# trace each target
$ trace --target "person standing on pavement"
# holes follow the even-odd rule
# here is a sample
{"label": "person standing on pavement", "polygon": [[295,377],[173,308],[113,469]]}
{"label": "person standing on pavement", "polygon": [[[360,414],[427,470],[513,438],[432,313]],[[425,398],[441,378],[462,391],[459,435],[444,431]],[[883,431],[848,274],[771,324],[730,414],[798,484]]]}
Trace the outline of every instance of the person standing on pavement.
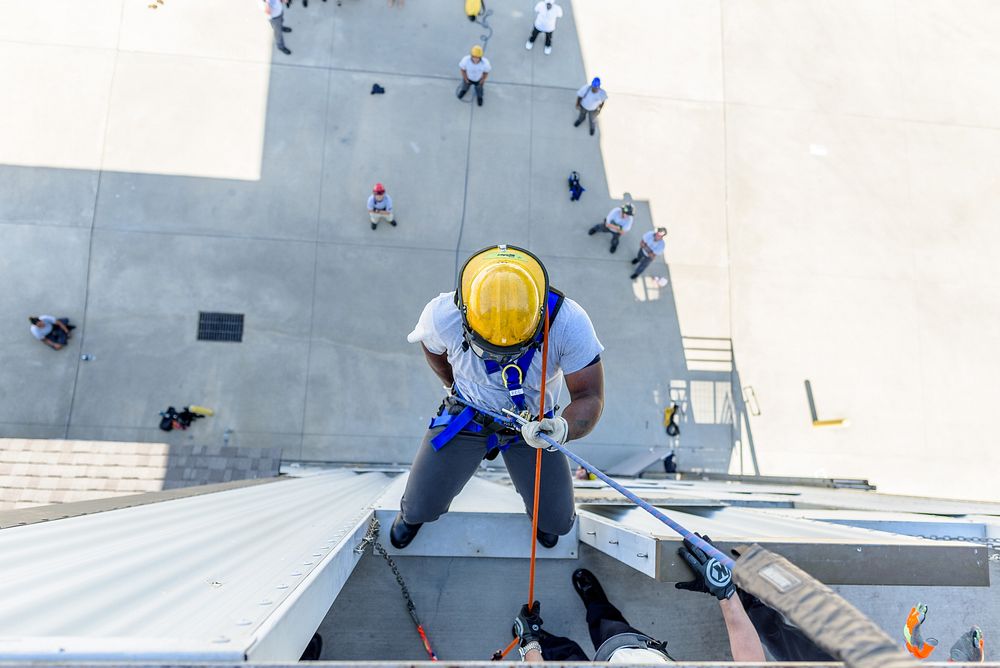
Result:
{"label": "person standing on pavement", "polygon": [[599,232],[608,233],[612,235],[609,251],[611,253],[615,253],[622,235],[629,231],[633,223],[633,218],[634,210],[631,204],[626,203],[619,207],[612,209],[605,219],[588,229],[588,235],[593,235]]}
{"label": "person standing on pavement", "polygon": [[590,84],[582,87],[577,93],[576,107],[579,111],[579,115],[577,119],[574,123],[574,127],[578,127],[585,119],[589,117],[589,129],[590,135],[595,135],[595,123],[596,117],[601,111],[608,97],[607,93],[601,87],[601,79],[595,77]]}
{"label": "person standing on pavement", "polygon": [[660,227],[654,231],[650,231],[644,234],[641,240],[639,250],[636,256],[631,262],[633,265],[637,265],[630,277],[633,281],[647,268],[654,258],[664,253],[665,243],[664,238],[667,233],[666,228]]}
{"label": "person standing on pavement", "polygon": [[556,27],[557,20],[563,16],[563,9],[553,0],[542,0],[536,4],[534,10],[536,14],[532,32],[524,47],[528,50],[532,50],[535,41],[540,33],[545,33],[545,42],[544,51],[545,55],[551,54],[552,48],[552,36]]}
{"label": "person standing on pavement", "polygon": [[384,185],[381,183],[375,183],[372,193],[367,200],[367,204],[372,230],[375,230],[379,222],[384,221],[395,227],[398,224],[394,217],[392,199],[386,192]]}
{"label": "person standing on pavement", "polygon": [[[536,538],[544,547],[551,548],[574,527],[575,509],[572,478],[567,458],[538,436],[541,432],[561,445],[584,437],[597,425],[604,407],[603,368],[600,355],[603,349],[588,315],[580,305],[549,285],[547,272],[539,259],[527,250],[509,245],[496,245],[477,252],[468,259],[460,272],[456,291],[441,294],[427,303],[407,341],[420,344],[426,361],[448,392],[431,421],[415,456],[389,537],[393,546],[402,550],[412,541],[423,524],[441,518],[484,460],[502,456],[513,484],[530,516],[534,500],[536,449],[543,449]],[[519,428],[466,405],[466,401],[498,415],[503,409],[534,417]],[[571,397],[559,416],[555,414],[564,380]],[[543,361],[547,366],[543,419],[538,420],[541,401]]]}
{"label": "person standing on pavement", "polygon": [[470,87],[475,87],[478,107],[483,105],[483,87],[492,68],[490,62],[483,55],[483,47],[475,44],[470,50],[470,54],[465,56],[459,63],[460,72],[463,82],[457,94],[458,99],[462,99]]}
{"label": "person standing on pavement", "polygon": [[285,5],[288,5],[289,0],[261,0],[265,14],[269,18],[274,34],[274,42],[277,49],[286,55],[291,55],[291,50],[287,48],[284,42],[283,34],[292,32],[292,28],[284,26],[284,11]]}

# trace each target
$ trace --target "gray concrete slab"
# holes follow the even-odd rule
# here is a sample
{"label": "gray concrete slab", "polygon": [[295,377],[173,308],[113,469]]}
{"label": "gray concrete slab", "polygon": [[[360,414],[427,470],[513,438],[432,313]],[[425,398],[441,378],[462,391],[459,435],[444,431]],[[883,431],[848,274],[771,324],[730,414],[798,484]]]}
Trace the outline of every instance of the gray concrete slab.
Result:
{"label": "gray concrete slab", "polygon": [[59,169],[40,167],[36,168],[2,165],[0,169],[0,182],[4,183],[4,197],[0,198],[0,221],[7,223],[80,227],[88,227],[93,224],[95,199],[97,194],[98,175],[95,171]]}
{"label": "gray concrete slab", "polygon": [[0,367],[11,381],[0,385],[0,431],[5,435],[57,436],[65,428],[79,359],[80,331],[62,350],[56,351],[38,342],[30,333],[28,316],[45,314],[69,318],[79,326],[83,319],[90,233],[88,229],[53,226],[2,224],[0,228],[0,248],[3,248],[0,269],[4,278],[4,288],[0,293],[0,311],[6,315],[0,321]]}
{"label": "gray concrete slab", "polygon": [[326,121],[328,71],[275,65],[272,69],[266,104],[266,124],[259,180],[216,179],[199,177],[113,172],[103,174],[98,204],[97,227],[153,231],[175,234],[211,234],[247,237],[312,240],[316,239],[320,192],[319,177],[322,169],[324,125]]}
{"label": "gray concrete slab", "polygon": [[409,462],[421,439],[428,420],[443,396],[440,383],[427,366],[418,346],[406,342],[406,336],[416,322],[425,303],[451,286],[454,252],[382,247],[322,244],[319,249],[312,345],[309,360],[309,376],[304,421],[303,458],[316,460]]}
{"label": "gray concrete slab", "polygon": [[[96,358],[81,369],[73,413],[74,438],[96,434],[106,427],[140,429],[156,428],[158,410],[194,402],[217,409],[219,414],[196,425],[199,437],[216,444],[225,428],[246,432],[300,433],[311,304],[298,296],[312,293],[314,260],[311,244],[98,230],[95,237],[85,347]],[[199,310],[245,313],[244,336],[242,344],[196,341]],[[113,436],[144,439],[127,431]]]}
{"label": "gray concrete slab", "polygon": [[[330,105],[326,113],[327,132],[323,176],[319,239],[344,243],[383,244],[409,248],[453,249],[462,219],[468,152],[470,109],[454,98],[455,82],[447,80],[334,71],[331,75]],[[365,204],[375,182],[384,182],[401,222],[395,229],[384,224],[372,232]],[[386,89],[385,95],[370,95],[371,85],[377,81]]]}

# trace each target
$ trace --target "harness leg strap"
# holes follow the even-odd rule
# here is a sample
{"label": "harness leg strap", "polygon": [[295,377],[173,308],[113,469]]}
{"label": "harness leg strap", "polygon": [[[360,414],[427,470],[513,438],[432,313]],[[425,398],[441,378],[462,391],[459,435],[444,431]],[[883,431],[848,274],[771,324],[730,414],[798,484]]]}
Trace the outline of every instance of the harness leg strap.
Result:
{"label": "harness leg strap", "polygon": [[475,416],[476,412],[473,408],[467,406],[462,412],[452,418],[445,429],[431,439],[431,443],[435,450],[439,450],[443,447],[470,423]]}

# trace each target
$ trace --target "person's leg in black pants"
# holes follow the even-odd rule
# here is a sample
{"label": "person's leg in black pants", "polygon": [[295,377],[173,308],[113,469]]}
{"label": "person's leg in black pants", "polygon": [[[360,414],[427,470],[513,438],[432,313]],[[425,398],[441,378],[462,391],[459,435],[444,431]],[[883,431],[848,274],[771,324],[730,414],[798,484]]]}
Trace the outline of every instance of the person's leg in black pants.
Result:
{"label": "person's leg in black pants", "polygon": [[565,637],[555,636],[548,633],[543,633],[539,641],[541,648],[544,661],[559,661],[572,662],[581,661],[586,662],[590,660],[580,646],[572,639]]}
{"label": "person's leg in black pants", "polygon": [[545,46],[547,47],[551,47],[552,42],[552,38],[553,32],[546,32],[545,35]]}
{"label": "person's leg in black pants", "polygon": [[533,27],[532,32],[529,38],[529,42],[533,44],[537,38],[540,32],[538,29]]}
{"label": "person's leg in black pants", "polygon": [[624,633],[642,633],[636,629],[631,627],[620,611],[608,601],[593,601],[588,603],[586,617],[591,638],[596,651],[605,641],[613,636]]}

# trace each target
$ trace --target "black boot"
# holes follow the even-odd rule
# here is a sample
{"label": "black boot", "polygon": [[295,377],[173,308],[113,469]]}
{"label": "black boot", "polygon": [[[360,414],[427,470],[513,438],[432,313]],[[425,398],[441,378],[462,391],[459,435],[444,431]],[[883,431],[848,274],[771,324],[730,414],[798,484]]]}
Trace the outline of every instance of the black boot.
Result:
{"label": "black boot", "polygon": [[405,549],[409,544],[417,534],[423,524],[409,524],[404,521],[401,512],[397,514],[390,530],[390,541],[393,546],[398,549]]}
{"label": "black boot", "polygon": [[540,529],[536,530],[536,536],[538,541],[543,547],[551,549],[558,543],[559,535],[545,532]]}
{"label": "black boot", "polygon": [[580,597],[584,605],[587,606],[593,603],[609,603],[608,599],[600,583],[592,572],[583,568],[575,570],[572,576],[572,583],[576,592]]}

